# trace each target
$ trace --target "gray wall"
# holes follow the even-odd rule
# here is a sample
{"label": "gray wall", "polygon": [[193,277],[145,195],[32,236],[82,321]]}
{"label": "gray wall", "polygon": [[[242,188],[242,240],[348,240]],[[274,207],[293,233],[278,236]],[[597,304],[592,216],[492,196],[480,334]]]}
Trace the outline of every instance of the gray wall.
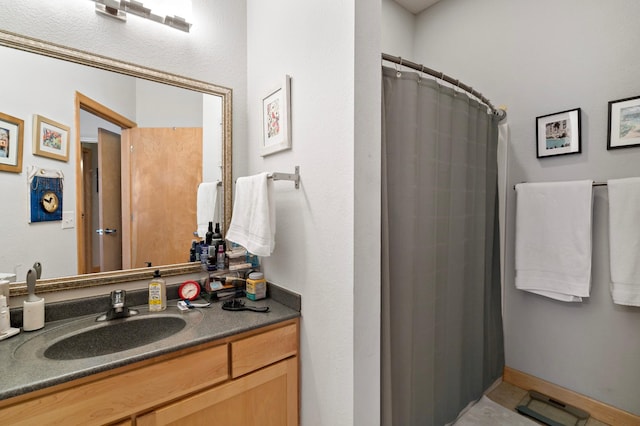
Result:
{"label": "gray wall", "polygon": [[[507,365],[636,414],[640,414],[640,367],[640,309],[614,305],[609,294],[608,205],[606,188],[596,188],[594,199],[593,265],[591,298],[581,304],[567,304],[517,290],[514,286],[514,247],[515,183],[583,179],[603,180],[640,175],[640,147],[607,152],[607,101],[640,95],[640,57],[638,53],[640,34],[637,27],[640,5],[636,0],[618,0],[614,2],[566,0],[562,1],[544,0],[533,2],[502,0],[445,0],[433,6],[416,18],[414,61],[447,73],[478,89],[497,105],[508,107],[508,122],[511,134],[508,159],[507,198],[507,243],[505,293],[505,337]],[[578,107],[582,109],[582,154],[537,160],[535,148],[535,117]]]}

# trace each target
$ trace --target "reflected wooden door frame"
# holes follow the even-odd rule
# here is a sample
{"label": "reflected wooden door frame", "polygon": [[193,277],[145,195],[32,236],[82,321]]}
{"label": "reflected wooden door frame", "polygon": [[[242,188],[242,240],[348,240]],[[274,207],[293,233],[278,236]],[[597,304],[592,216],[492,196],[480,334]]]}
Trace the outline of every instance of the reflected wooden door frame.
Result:
{"label": "reflected wooden door frame", "polygon": [[[76,91],[75,98],[75,153],[82,153],[80,133],[80,111],[83,110],[99,117],[125,129],[137,127],[136,123],[83,94]],[[77,246],[77,256],[78,274],[84,274],[92,272],[86,270],[86,242],[84,236],[86,232],[84,218],[86,217],[85,206],[84,181],[84,169],[82,157],[76,158],[76,210],[78,213],[78,220],[76,220]],[[123,226],[123,239],[125,230]],[[124,192],[121,196],[125,197]]]}
{"label": "reflected wooden door frame", "polygon": [[[82,150],[83,178],[83,200],[84,216],[79,218],[83,222],[84,232],[83,241],[92,241],[92,221],[93,215],[92,208],[92,204],[90,200],[92,183],[92,175],[90,171],[93,166],[93,156],[90,149],[83,147]],[[93,249],[92,244],[85,244],[84,254],[85,256],[85,270],[91,272],[99,272],[93,268]]]}

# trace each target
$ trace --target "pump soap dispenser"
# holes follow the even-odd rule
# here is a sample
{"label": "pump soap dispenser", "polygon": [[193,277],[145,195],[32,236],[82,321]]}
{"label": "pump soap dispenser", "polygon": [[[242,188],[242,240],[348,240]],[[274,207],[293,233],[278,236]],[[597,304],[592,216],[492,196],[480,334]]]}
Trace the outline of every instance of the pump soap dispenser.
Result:
{"label": "pump soap dispenser", "polygon": [[161,277],[160,270],[155,270],[153,277],[149,284],[149,311],[154,312],[162,311],[166,309],[167,304],[166,289],[166,285],[165,281]]}
{"label": "pump soap dispenser", "polygon": [[29,269],[26,279],[28,294],[27,298],[23,303],[23,331],[32,331],[40,329],[44,327],[45,310],[44,307],[44,298],[38,298],[35,294],[36,279],[40,276],[41,270],[41,265],[37,261],[33,268]]}

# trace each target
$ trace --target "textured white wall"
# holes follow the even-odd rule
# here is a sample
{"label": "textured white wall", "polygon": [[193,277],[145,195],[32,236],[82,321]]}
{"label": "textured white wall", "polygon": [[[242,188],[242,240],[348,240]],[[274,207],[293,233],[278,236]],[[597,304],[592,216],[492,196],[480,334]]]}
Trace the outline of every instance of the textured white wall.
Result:
{"label": "textured white wall", "polygon": [[[637,27],[640,5],[636,0],[620,0],[614,3],[590,0],[519,2],[504,0],[446,0],[438,3],[417,17],[414,60],[444,72],[480,90],[497,105],[506,104],[511,135],[507,188],[518,182],[588,179],[601,180],[639,175],[640,148],[607,151],[607,101],[640,95],[640,58],[637,54],[640,37]],[[612,303],[609,291],[607,190],[597,188],[594,199],[594,247],[591,298],[581,304],[565,304],[514,289],[514,235],[515,193],[510,190],[507,195],[507,242],[505,308],[505,336],[507,365],[639,415],[640,401],[637,389],[640,377],[637,361],[640,357],[640,309],[617,306]],[[582,154],[536,160],[535,141],[535,117],[578,107],[582,108]]]}
{"label": "textured white wall", "polygon": [[381,33],[382,41],[382,52],[408,59],[413,61],[414,49],[414,36],[416,23],[416,16],[402,7],[394,0],[381,0],[382,12]]}
{"label": "textured white wall", "polygon": [[[263,261],[267,279],[301,294],[303,298],[301,343],[302,361],[302,425],[346,425],[377,418],[378,397],[371,398],[367,407],[356,406],[354,392],[362,390],[367,393],[378,384],[377,342],[379,309],[363,313],[362,306],[356,306],[355,297],[374,304],[379,297],[379,256],[375,255],[379,242],[379,202],[371,208],[375,224],[369,236],[356,226],[356,214],[379,193],[379,166],[374,158],[379,155],[379,89],[379,36],[361,40],[364,28],[356,27],[356,13],[375,21],[379,15],[379,4],[348,1],[299,2],[292,0],[261,1],[249,0],[248,5],[248,50],[249,172],[273,171],[292,172],[295,165],[301,166],[301,189],[295,190],[290,182],[275,182],[275,195],[277,210],[276,248],[272,256]],[[292,149],[263,158],[258,155],[261,138],[261,98],[282,79],[286,73],[292,76]],[[356,170],[354,165],[356,152],[366,152],[361,137],[368,133],[374,159]],[[364,324],[362,339],[369,343],[369,354],[354,348],[354,338],[361,330],[353,325]],[[370,61],[375,65],[366,71],[363,82],[356,84],[356,69]],[[366,186],[359,180],[370,172],[372,192],[355,193]],[[356,281],[361,275],[366,291],[356,292]],[[360,361],[369,378],[360,370],[356,373],[353,365]],[[371,87],[372,74],[375,81],[371,91],[362,94],[362,88]],[[374,277],[369,277],[362,267],[365,262]],[[375,247],[367,252],[359,248],[367,245]],[[380,24],[372,22],[371,28],[377,32]],[[354,122],[356,116],[365,121]]]}
{"label": "textured white wall", "polygon": [[[233,88],[234,175],[243,174],[246,167],[244,160],[246,137],[246,2],[229,2],[218,0],[193,2],[194,22],[191,33],[186,33],[133,16],[125,23],[94,13],[95,3],[90,1],[64,0],[53,2],[41,0],[22,1],[0,0],[0,29],[141,65]],[[48,238],[45,230],[34,236],[28,236],[20,231],[21,227],[14,227],[11,235],[2,235],[3,242],[16,238],[34,241],[35,246],[52,253],[59,253],[61,258],[45,268],[45,276],[67,275],[76,270],[75,257],[69,258],[67,253],[75,253],[75,229],[67,230],[62,237]],[[74,120],[72,110],[74,91],[78,90],[101,102],[102,90],[108,98],[110,87],[104,84],[89,91],[84,83],[84,74],[66,71],[55,75],[73,75],[68,87],[56,82],[55,91],[66,90],[69,98],[70,111],[49,111],[40,103],[35,109],[41,114],[71,126]],[[30,76],[24,75],[13,80],[13,86],[26,94],[48,81]],[[63,210],[75,210],[75,193],[73,179],[68,179]],[[63,168],[75,163],[73,152],[69,163],[65,164],[51,160],[38,158],[37,162],[40,166]],[[119,105],[120,100],[109,100],[108,104],[126,116],[135,117],[135,111],[128,112],[126,105]],[[1,179],[22,182],[26,180],[24,171],[21,175],[2,174]],[[25,146],[30,147],[31,118],[25,120]],[[35,252],[29,259],[7,258],[7,264],[34,262]],[[65,249],[50,250],[43,241],[54,241]],[[29,118],[34,111],[32,104],[20,109]],[[25,166],[35,161],[26,148],[24,158]],[[25,197],[26,191],[14,192],[14,197]],[[3,108],[2,112],[12,115],[10,111]],[[66,176],[74,176],[71,170]],[[61,231],[56,227],[57,235]]]}
{"label": "textured white wall", "polygon": [[355,100],[354,105],[355,117],[354,183],[355,187],[354,208],[354,329],[353,337],[354,395],[354,426],[367,426],[380,424],[380,345],[381,289],[380,268],[381,186],[381,78],[380,57],[381,33],[371,29],[380,27],[382,13],[380,3],[369,0],[355,0]]}

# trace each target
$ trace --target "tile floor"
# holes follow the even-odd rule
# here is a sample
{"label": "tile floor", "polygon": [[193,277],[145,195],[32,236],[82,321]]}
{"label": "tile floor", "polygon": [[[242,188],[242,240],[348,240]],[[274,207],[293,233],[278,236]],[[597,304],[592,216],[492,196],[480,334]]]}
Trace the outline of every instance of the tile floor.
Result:
{"label": "tile floor", "polygon": [[[519,402],[527,395],[527,391],[505,382],[502,382],[487,394],[488,397],[501,405],[514,411]],[[586,426],[608,426],[608,425],[597,420],[590,418],[587,422]]]}

